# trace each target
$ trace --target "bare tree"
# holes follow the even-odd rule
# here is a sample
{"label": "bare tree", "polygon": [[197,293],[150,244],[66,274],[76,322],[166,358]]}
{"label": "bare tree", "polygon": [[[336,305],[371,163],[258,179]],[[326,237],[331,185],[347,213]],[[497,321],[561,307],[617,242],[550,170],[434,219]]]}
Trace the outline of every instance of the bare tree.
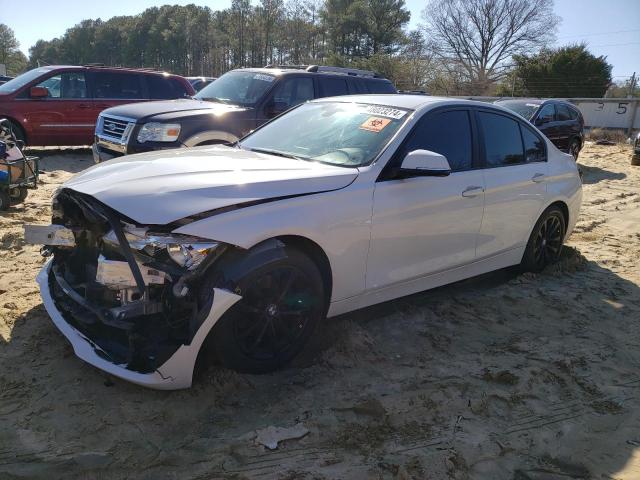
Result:
{"label": "bare tree", "polygon": [[431,0],[423,12],[426,33],[435,46],[437,54],[445,61],[450,61],[458,74],[462,74],[468,84],[469,94],[483,94],[496,82],[505,76],[510,66],[508,62],[513,55],[526,53],[530,54],[553,42],[559,19],[553,12],[553,0]]}

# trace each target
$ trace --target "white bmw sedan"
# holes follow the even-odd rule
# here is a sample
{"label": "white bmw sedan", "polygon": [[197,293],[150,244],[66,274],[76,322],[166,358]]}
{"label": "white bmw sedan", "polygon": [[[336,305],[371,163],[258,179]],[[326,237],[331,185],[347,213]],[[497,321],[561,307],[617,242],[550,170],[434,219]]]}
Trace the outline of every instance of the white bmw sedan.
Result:
{"label": "white bmw sedan", "polygon": [[211,346],[222,365],[245,372],[268,372],[289,362],[303,347],[321,321],[329,317],[516,264],[525,270],[538,271],[556,260],[577,219],[582,195],[580,178],[573,157],[561,152],[525,119],[497,106],[478,102],[410,95],[332,97],[303,104],[256,130],[235,145],[153,152],[125,157],[92,167],[67,182],[54,197],[52,226],[25,226],[26,241],[44,244],[43,253],[51,257],[38,277],[44,304],[54,323],[72,344],[77,355],[94,366],[138,384],[163,390],[190,387],[195,363]]}

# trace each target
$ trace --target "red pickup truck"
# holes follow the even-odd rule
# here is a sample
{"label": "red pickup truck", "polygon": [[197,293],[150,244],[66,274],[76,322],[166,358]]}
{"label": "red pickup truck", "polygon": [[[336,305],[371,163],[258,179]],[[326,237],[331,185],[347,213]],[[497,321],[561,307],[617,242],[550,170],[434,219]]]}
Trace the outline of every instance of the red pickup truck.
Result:
{"label": "red pickup truck", "polygon": [[95,66],[47,66],[28,71],[0,86],[0,118],[8,118],[17,137],[29,145],[49,146],[92,145],[95,126],[98,115],[103,109],[127,103],[189,97],[196,92],[185,78],[151,70]]}

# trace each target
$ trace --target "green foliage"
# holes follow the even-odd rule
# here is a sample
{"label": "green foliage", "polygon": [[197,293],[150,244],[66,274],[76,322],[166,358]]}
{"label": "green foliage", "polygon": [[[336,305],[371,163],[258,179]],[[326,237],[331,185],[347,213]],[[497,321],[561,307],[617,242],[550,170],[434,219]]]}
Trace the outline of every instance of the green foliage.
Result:
{"label": "green foliage", "polygon": [[194,5],[168,5],[150,8],[138,15],[115,17],[108,20],[85,20],[67,30],[63,36],[49,41],[40,40],[30,50],[29,65],[66,63],[71,64],[100,63],[113,66],[150,67],[186,75],[219,75],[232,68],[273,64],[332,64],[346,65],[370,55],[396,52],[404,40],[402,28],[409,20],[410,15],[402,0],[327,0],[323,3],[317,0],[261,0],[255,6],[248,0],[232,0],[230,8],[218,11]]}
{"label": "green foliage", "polygon": [[[516,84],[518,89],[516,93],[521,93],[527,96],[544,97],[602,97],[611,83],[611,74],[612,66],[606,62],[606,56],[597,57],[590,53],[584,44],[580,44],[556,49],[544,49],[539,54],[530,56],[522,55],[513,56],[516,66],[514,72]],[[505,84],[505,90],[510,87]]]}
{"label": "green foliage", "polygon": [[20,73],[26,68],[27,60],[23,53],[19,49],[19,43],[16,39],[13,30],[6,25],[0,23],[0,64],[5,64],[8,76],[14,76]]}

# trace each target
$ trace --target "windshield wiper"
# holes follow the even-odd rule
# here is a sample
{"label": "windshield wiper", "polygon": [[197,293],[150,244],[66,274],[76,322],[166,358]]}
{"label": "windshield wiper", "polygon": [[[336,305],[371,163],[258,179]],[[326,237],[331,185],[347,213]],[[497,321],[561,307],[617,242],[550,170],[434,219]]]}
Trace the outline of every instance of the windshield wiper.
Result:
{"label": "windshield wiper", "polygon": [[249,148],[248,150],[253,152],[269,154],[286,158],[309,161],[310,159],[306,157],[297,156],[289,153],[283,152],[276,150],[256,148]]}
{"label": "windshield wiper", "polygon": [[208,101],[218,103],[224,103],[224,104],[229,103],[219,98],[215,97],[201,97],[196,99],[201,100]]}

